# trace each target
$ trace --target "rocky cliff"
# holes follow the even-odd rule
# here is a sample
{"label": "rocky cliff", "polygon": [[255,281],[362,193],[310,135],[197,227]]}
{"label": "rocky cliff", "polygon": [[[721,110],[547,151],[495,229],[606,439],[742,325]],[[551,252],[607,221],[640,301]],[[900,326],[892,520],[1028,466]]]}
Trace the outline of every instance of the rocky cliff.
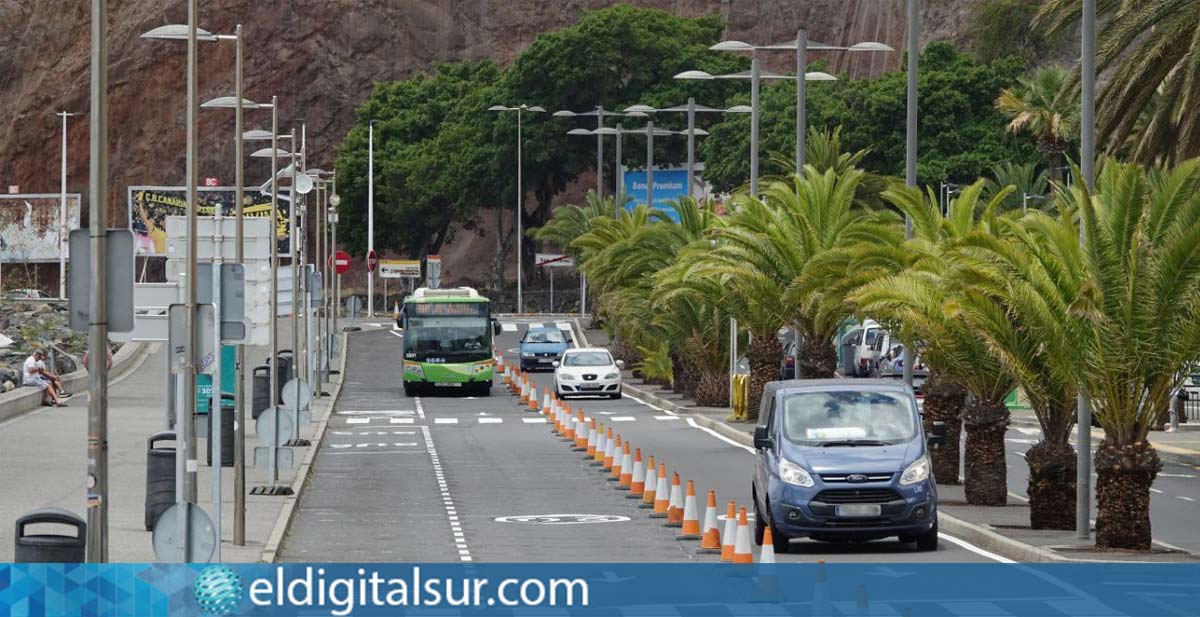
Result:
{"label": "rocky cliff", "polygon": [[[507,63],[540,33],[574,23],[582,11],[615,4],[608,0],[205,0],[200,3],[201,27],[217,33],[230,33],[239,22],[245,28],[247,97],[262,102],[279,95],[282,128],[306,122],[311,165],[329,168],[340,140],[354,119],[354,107],[368,96],[373,81],[401,79],[443,61],[490,57]],[[59,132],[55,110],[87,112],[90,3],[77,0],[5,0],[0,9],[0,183],[31,192],[57,192]],[[186,22],[186,7],[181,0],[109,0],[111,80],[111,189],[108,201],[113,217],[124,217],[128,184],[180,184],[184,174],[184,133],[185,43],[141,40],[138,35],[159,25]],[[728,24],[728,37],[757,42],[790,40],[801,25],[808,27],[811,39],[834,44],[875,39],[902,48],[906,26],[903,0],[635,0],[631,3],[692,16],[719,12]],[[228,110],[201,110],[199,174],[232,182],[233,113]],[[233,43],[201,43],[200,100],[232,93]],[[924,38],[945,38],[964,33],[975,1],[925,0]],[[86,115],[74,118],[69,129],[69,188],[86,193],[89,120]],[[858,75],[873,75],[899,66],[900,53],[830,55],[832,67]],[[247,183],[260,183],[269,176],[265,161],[248,163]],[[246,128],[269,126],[269,111],[246,114]],[[773,62],[788,66],[786,54]]]}

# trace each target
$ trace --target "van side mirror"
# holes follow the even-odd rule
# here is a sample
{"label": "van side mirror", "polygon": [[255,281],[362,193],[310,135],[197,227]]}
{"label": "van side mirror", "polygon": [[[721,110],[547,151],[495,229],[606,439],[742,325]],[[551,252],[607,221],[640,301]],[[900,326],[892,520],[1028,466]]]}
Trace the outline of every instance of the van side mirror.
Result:
{"label": "van side mirror", "polygon": [[757,449],[770,449],[774,447],[774,442],[768,431],[768,427],[764,426],[756,426],[754,433],[754,447]]}
{"label": "van side mirror", "polygon": [[930,434],[927,438],[927,444],[930,449],[939,449],[945,445],[946,441],[946,426],[944,422],[936,421],[932,425]]}
{"label": "van side mirror", "polygon": [[496,336],[500,335],[502,331],[501,325],[498,320],[493,319],[492,324],[493,334]]}

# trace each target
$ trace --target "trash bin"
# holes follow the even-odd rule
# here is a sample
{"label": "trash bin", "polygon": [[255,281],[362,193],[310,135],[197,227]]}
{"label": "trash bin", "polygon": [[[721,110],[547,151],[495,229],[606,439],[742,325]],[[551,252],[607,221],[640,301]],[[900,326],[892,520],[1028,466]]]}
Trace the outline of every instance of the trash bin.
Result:
{"label": "trash bin", "polygon": [[257,420],[261,413],[270,407],[270,365],[261,365],[253,368],[252,389],[252,415],[253,419]]}
{"label": "trash bin", "polygon": [[[68,511],[56,507],[37,510],[17,519],[14,545],[14,563],[83,563],[85,559],[86,537],[86,524],[84,520]],[[75,536],[51,534],[26,534],[27,526],[36,524],[59,524],[75,527]]]}
{"label": "trash bin", "polygon": [[[234,435],[236,415],[236,407],[233,395],[224,394],[222,398],[222,409],[221,418],[222,430],[221,437],[222,467],[230,467],[234,465],[235,440]],[[207,464],[211,467],[213,463],[213,440],[212,415],[210,412],[207,419],[208,424],[207,455]]]}
{"label": "trash bin", "polygon": [[277,364],[278,368],[277,379],[276,404],[282,404],[282,391],[285,384],[293,378],[294,374],[294,358],[291,350],[279,350],[277,358]]}
{"label": "trash bin", "polygon": [[[147,441],[147,461],[144,524],[147,531],[152,530],[160,515],[176,502],[176,434],[170,430],[153,434]],[[173,442],[169,447],[158,446],[163,442]]]}

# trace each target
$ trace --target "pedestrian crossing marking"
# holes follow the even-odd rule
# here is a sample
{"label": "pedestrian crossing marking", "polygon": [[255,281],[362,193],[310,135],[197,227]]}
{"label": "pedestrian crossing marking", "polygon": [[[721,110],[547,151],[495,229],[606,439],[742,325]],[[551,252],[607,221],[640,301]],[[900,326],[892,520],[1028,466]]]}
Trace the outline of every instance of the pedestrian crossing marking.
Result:
{"label": "pedestrian crossing marking", "polygon": [[434,421],[435,424],[458,424],[458,418],[436,418]]}
{"label": "pedestrian crossing marking", "polygon": [[415,419],[411,418],[391,418],[390,421],[391,424],[413,424]]}
{"label": "pedestrian crossing marking", "polygon": [[487,417],[480,417],[477,421],[481,424],[494,424],[503,422],[503,418]]}
{"label": "pedestrian crossing marking", "polygon": [[656,420],[668,421],[673,420],[677,420],[681,419],[677,416],[671,415],[658,415],[654,416],[655,421]]}
{"label": "pedestrian crossing marking", "polygon": [[609,419],[614,422],[619,422],[636,421],[636,418],[632,416],[614,416]]}
{"label": "pedestrian crossing marking", "polygon": [[544,418],[523,418],[522,421],[527,424],[544,424],[548,421]]}
{"label": "pedestrian crossing marking", "polygon": [[347,424],[367,424],[370,422],[370,418],[350,418],[346,420]]}

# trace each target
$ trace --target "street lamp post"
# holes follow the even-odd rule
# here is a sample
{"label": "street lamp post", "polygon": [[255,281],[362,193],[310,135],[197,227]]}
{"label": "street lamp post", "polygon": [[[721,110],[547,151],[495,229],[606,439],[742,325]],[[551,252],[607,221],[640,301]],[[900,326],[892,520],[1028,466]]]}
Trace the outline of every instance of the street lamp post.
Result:
{"label": "street lamp post", "polygon": [[60,300],[66,299],[66,247],[67,237],[69,233],[67,217],[67,138],[68,118],[79,114],[64,110],[53,114],[62,118],[61,131],[61,166],[60,199],[60,210],[58,230],[59,258],[59,292],[58,296]]}
{"label": "street lamp post", "polygon": [[[906,184],[910,187],[917,187],[918,91],[918,71],[920,22],[920,0],[907,0],[907,54],[908,58],[906,96]],[[911,387],[913,383],[913,374],[915,358],[912,344],[906,344],[903,349],[902,368],[904,382]],[[913,227],[911,217],[905,215],[905,239],[913,238]]]}
{"label": "street lamp post", "polygon": [[694,98],[689,98],[685,105],[662,108],[656,108],[646,105],[634,105],[624,110],[627,115],[633,116],[664,112],[683,112],[687,114],[687,120],[688,128],[680,133],[688,136],[687,175],[687,195],[692,195],[695,172],[695,137],[708,135],[707,131],[695,128],[695,117],[697,113],[751,113],[751,108],[744,105],[739,105],[724,109],[719,109],[696,104]]}
{"label": "street lamp post", "polygon": [[[374,252],[374,161],[373,132],[374,119],[369,124],[368,172],[368,256]],[[374,317],[374,272],[368,270],[368,310],[367,317]]]}
{"label": "street lamp post", "polygon": [[[1095,60],[1096,0],[1082,0],[1081,54],[1081,145],[1080,168],[1090,198],[1095,189]],[[1077,495],[1076,534],[1078,539],[1088,539],[1090,535],[1090,511],[1092,462],[1091,441],[1091,404],[1089,395],[1081,383],[1077,399]],[[1082,215],[1079,223],[1080,245],[1086,249],[1086,237]]]}
{"label": "street lamp post", "polygon": [[544,113],[545,109],[539,106],[529,106],[524,103],[518,106],[512,107],[497,105],[489,107],[488,111],[497,112],[516,111],[518,120],[517,125],[518,132],[517,139],[517,179],[517,211],[516,215],[517,233],[517,260],[518,264],[517,283],[517,313],[523,313],[523,212],[524,208],[523,177],[523,169],[522,158],[523,154],[522,131],[522,112]]}

